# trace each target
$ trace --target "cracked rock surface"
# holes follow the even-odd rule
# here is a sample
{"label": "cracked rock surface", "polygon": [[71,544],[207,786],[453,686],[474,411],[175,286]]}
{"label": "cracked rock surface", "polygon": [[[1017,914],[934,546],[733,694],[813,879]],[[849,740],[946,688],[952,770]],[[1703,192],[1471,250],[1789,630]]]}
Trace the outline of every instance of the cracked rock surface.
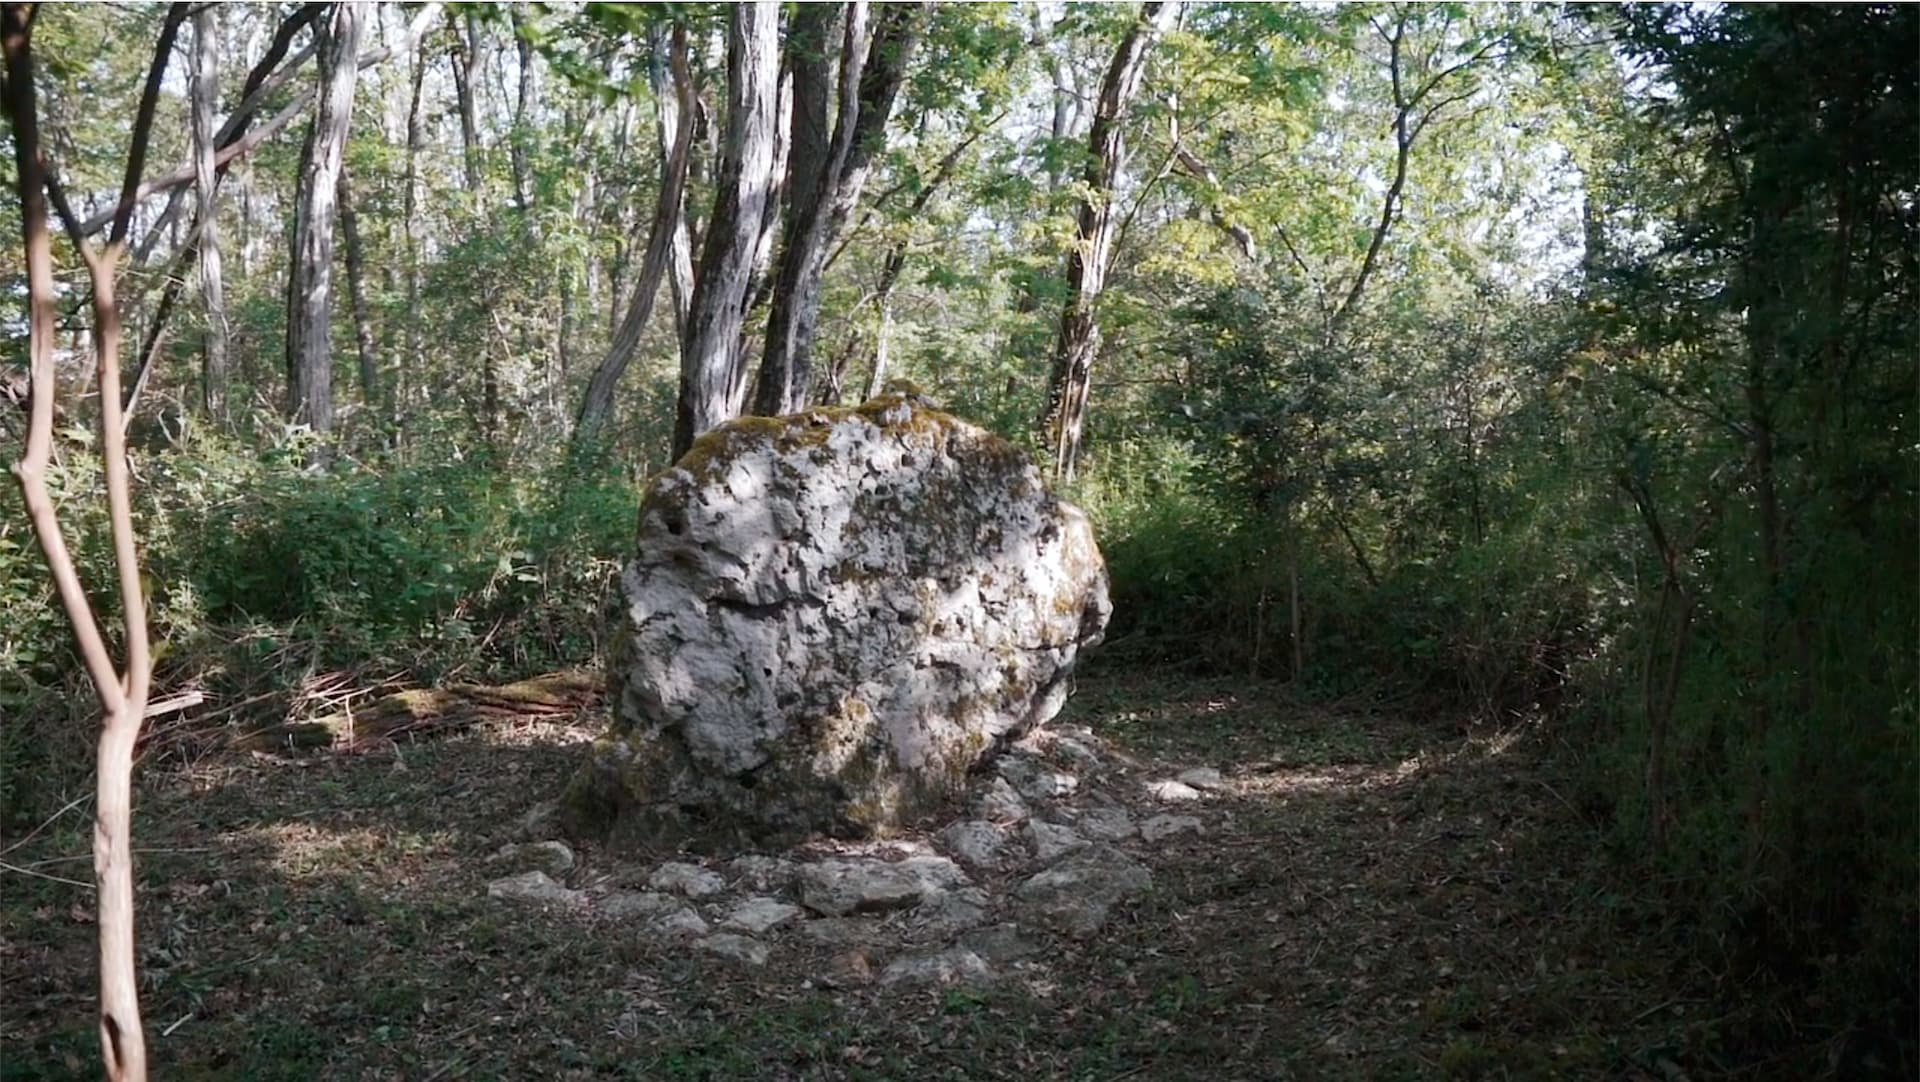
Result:
{"label": "cracked rock surface", "polygon": [[[1050,494],[1026,455],[999,437],[928,406],[918,393],[888,393],[854,409],[823,409],[781,418],[744,418],[708,433],[645,489],[637,552],[621,576],[610,666],[613,724],[567,792],[562,813],[582,833],[650,840],[673,831],[788,843],[813,835],[870,837],[952,801],[977,763],[1059,712],[1079,650],[1099,640],[1110,611],[1105,570],[1085,515]],[[1067,795],[1072,776],[1040,771],[1009,780],[1030,800]]]}

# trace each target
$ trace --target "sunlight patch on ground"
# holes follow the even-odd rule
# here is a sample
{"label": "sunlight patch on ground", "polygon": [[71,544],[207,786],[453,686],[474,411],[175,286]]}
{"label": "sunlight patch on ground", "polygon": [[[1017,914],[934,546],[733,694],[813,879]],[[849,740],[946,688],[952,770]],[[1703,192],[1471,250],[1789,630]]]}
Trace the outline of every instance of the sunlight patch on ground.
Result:
{"label": "sunlight patch on ground", "polygon": [[362,828],[332,829],[307,823],[283,823],[250,829],[232,837],[243,846],[253,843],[269,854],[267,864],[274,871],[291,879],[348,871],[362,874],[392,863],[443,854],[451,843],[447,834]]}

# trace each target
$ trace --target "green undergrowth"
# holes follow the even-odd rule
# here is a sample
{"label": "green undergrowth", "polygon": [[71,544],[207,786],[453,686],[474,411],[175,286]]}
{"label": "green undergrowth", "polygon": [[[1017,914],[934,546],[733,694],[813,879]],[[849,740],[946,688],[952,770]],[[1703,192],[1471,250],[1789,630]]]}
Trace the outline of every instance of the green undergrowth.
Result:
{"label": "green undergrowth", "polygon": [[[617,468],[580,460],[537,472],[504,468],[479,457],[394,456],[307,466],[308,448],[297,442],[254,452],[208,435],[137,459],[136,515],[155,646],[155,698],[194,689],[208,696],[204,710],[240,709],[227,720],[245,723],[243,703],[285,710],[312,688],[345,687],[397,677],[416,686],[449,680],[500,681],[591,662],[597,657],[608,584],[634,529],[634,490]],[[0,705],[0,796],[0,821],[16,822],[52,811],[84,777],[92,716],[72,638],[19,510],[17,490],[8,485],[0,500]],[[50,481],[77,564],[113,644],[119,639],[111,551],[97,465],[84,453],[64,456]]]}

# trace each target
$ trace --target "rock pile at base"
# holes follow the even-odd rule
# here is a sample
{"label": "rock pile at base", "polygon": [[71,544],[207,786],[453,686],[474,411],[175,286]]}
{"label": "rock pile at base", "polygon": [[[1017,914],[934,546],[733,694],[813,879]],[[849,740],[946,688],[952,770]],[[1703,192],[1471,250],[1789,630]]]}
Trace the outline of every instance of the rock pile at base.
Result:
{"label": "rock pile at base", "polygon": [[511,847],[493,860],[538,854],[544,866],[568,870],[576,890],[537,870],[506,877],[489,884],[488,894],[502,903],[619,923],[643,940],[709,955],[721,964],[761,968],[782,957],[811,983],[832,986],[980,983],[1019,973],[1041,979],[1061,951],[1109,930],[1120,913],[1152,891],[1154,854],[1206,833],[1211,801],[1231,788],[1215,771],[1203,791],[1175,782],[1168,772],[1133,773],[1090,732],[1040,732],[1012,746],[989,776],[975,779],[968,813],[925,837],[869,842],[814,841],[787,851],[601,869],[577,866],[572,851],[557,841]]}

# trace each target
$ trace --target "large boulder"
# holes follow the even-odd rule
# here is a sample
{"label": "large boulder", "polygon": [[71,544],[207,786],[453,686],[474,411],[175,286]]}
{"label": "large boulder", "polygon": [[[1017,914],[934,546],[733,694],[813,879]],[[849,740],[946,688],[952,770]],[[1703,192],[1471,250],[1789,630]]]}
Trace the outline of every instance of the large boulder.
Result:
{"label": "large boulder", "polygon": [[735,421],[702,436],[676,465],[653,478],[643,496],[637,554],[621,575],[610,665],[613,724],[567,792],[566,812],[577,829],[643,839],[719,837],[782,841],[819,833],[869,837],[947,802],[977,763],[1060,710],[1078,651],[1098,641],[1110,612],[1105,570],[1085,515],[1049,493],[1027,456],[1006,441],[937,409],[909,388],[881,395],[859,407]]}

